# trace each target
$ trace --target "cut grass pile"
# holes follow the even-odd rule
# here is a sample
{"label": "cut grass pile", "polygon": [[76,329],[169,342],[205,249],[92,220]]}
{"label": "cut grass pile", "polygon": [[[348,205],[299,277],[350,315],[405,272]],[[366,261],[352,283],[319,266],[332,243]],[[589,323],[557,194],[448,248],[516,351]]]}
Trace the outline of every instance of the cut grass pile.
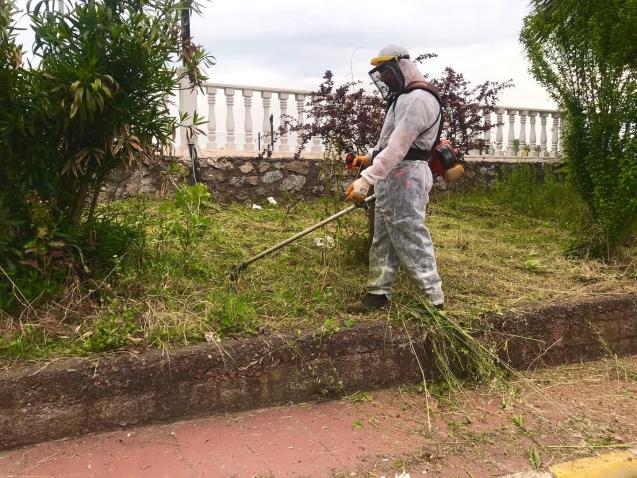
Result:
{"label": "cut grass pile", "polygon": [[[236,284],[228,280],[228,274],[236,264],[348,205],[334,200],[284,201],[277,205],[263,204],[261,210],[238,204],[225,205],[209,204],[192,192],[173,200],[149,201],[138,198],[105,205],[102,210],[109,218],[125,218],[138,229],[125,256],[113,258],[102,279],[88,285],[78,279],[71,280],[64,294],[14,315],[0,313],[0,355],[4,360],[85,354],[124,348],[135,351],[148,347],[170,347],[230,336],[241,336],[264,331],[294,332],[308,329],[331,334],[358,321],[388,317],[396,320],[402,307],[410,306],[415,299],[413,289],[402,272],[394,289],[394,309],[365,316],[349,316],[343,312],[345,304],[358,298],[366,280],[366,219],[363,211],[356,211],[342,219],[251,265]],[[428,208],[427,222],[433,237],[447,302],[446,313],[460,324],[468,324],[488,312],[498,312],[530,302],[559,300],[568,297],[637,290],[636,248],[627,249],[621,260],[605,263],[589,259],[570,259],[565,256],[575,222],[561,220],[560,198],[549,192],[542,207],[529,205],[528,213],[504,188],[489,193],[439,194]],[[318,246],[314,239],[321,238],[324,246]]]}

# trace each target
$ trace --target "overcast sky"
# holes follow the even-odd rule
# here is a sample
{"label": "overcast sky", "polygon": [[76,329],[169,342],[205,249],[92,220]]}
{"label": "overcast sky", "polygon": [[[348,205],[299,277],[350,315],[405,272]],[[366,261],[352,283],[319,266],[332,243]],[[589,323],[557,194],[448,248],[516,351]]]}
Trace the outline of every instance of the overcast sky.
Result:
{"label": "overcast sky", "polygon": [[[315,89],[325,70],[330,69],[335,73],[337,82],[351,79],[368,81],[369,59],[388,43],[404,45],[414,57],[419,53],[432,52],[440,56],[421,65],[421,70],[436,77],[445,66],[450,66],[473,82],[514,80],[515,87],[503,92],[499,104],[511,106],[549,107],[553,105],[545,91],[535,82],[528,72],[528,64],[518,39],[523,18],[528,10],[529,0],[328,0],[303,2],[299,0],[212,0],[204,4],[203,16],[192,18],[192,32],[196,43],[203,44],[218,61],[209,73],[211,81],[249,85]],[[30,47],[33,35],[23,34],[25,48]],[[24,7],[26,0],[19,0],[19,5]]]}

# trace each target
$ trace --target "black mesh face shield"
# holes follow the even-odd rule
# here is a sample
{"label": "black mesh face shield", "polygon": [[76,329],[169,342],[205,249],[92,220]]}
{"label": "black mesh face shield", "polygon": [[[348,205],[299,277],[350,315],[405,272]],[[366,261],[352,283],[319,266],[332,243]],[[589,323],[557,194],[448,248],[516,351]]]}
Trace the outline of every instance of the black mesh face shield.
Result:
{"label": "black mesh face shield", "polygon": [[405,85],[405,81],[397,60],[393,59],[383,63],[368,72],[375,85],[379,90],[384,100],[390,99],[392,95],[401,91]]}

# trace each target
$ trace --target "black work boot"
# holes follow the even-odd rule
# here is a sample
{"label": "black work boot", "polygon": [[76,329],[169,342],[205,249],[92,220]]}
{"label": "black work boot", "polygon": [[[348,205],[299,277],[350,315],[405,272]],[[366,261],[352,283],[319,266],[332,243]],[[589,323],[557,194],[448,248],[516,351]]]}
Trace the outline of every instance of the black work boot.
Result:
{"label": "black work boot", "polygon": [[349,304],[346,308],[346,312],[353,314],[358,314],[370,312],[376,309],[383,308],[389,304],[389,298],[384,294],[373,294],[367,293],[362,299],[361,301],[355,303]]}

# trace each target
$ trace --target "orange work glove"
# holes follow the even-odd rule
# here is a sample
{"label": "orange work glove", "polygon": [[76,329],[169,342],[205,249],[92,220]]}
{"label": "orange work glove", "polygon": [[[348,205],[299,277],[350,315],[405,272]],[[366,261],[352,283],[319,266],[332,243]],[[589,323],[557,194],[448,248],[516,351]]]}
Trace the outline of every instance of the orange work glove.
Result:
{"label": "orange work glove", "polygon": [[365,200],[368,191],[371,185],[364,177],[361,177],[356,180],[350,184],[346,191],[346,200],[355,202],[359,203]]}
{"label": "orange work glove", "polygon": [[364,155],[359,155],[354,158],[352,162],[352,167],[358,168],[362,167],[361,166],[365,168],[370,166],[371,164],[371,160],[368,156]]}

